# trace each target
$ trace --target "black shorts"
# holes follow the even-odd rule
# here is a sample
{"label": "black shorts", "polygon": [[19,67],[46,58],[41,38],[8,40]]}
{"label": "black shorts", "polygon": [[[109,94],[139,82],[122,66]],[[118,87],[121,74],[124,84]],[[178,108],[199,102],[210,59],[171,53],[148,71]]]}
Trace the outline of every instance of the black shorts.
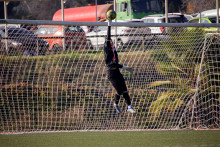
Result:
{"label": "black shorts", "polygon": [[118,94],[121,95],[124,91],[128,91],[127,90],[126,84],[124,78],[119,69],[115,69],[117,70],[108,70],[108,78],[112,84],[114,88],[115,88]]}

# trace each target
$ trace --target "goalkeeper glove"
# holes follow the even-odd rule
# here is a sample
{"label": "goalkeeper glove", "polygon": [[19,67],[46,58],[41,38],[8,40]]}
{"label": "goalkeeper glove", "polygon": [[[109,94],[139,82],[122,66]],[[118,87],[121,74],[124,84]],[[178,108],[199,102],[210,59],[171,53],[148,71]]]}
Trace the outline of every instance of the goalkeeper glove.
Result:
{"label": "goalkeeper glove", "polygon": [[124,69],[133,74],[133,70],[134,72],[133,68],[125,66],[123,66],[122,69]]}

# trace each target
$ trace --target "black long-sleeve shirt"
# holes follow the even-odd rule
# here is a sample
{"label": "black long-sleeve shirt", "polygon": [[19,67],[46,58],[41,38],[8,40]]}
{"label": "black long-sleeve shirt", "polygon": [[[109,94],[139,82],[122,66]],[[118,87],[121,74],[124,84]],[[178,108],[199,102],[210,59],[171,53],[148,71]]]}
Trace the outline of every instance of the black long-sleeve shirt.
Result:
{"label": "black long-sleeve shirt", "polygon": [[111,70],[112,69],[118,69],[123,67],[123,65],[119,64],[118,63],[118,56],[117,52],[114,47],[112,40],[106,40],[105,43],[104,48],[104,52],[105,60],[107,68]]}

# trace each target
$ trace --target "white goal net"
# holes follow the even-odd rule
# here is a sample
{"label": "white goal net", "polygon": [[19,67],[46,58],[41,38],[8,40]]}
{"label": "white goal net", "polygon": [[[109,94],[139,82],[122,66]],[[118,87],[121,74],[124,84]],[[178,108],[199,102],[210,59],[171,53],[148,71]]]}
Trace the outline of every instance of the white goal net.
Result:
{"label": "white goal net", "polygon": [[[126,82],[133,106],[138,114],[131,114],[126,111],[127,106],[122,97],[119,104],[123,111],[119,115],[113,107],[114,99],[116,92],[107,78],[104,59],[103,46],[107,31],[107,27],[106,23],[91,23],[91,27],[85,24],[69,23],[63,22],[64,26],[52,23],[51,21],[51,25],[38,22],[36,26],[31,20],[30,23],[21,23],[20,27],[1,27],[0,32],[0,126],[0,132],[62,131],[87,130],[132,130],[163,129],[220,129],[220,37],[217,32],[207,33],[206,27],[179,27],[173,24],[169,27],[161,23],[161,26],[150,28],[148,24],[126,23],[113,23],[117,28],[112,26],[112,35],[119,57],[119,63],[134,68],[134,74],[121,70]],[[164,31],[160,33],[153,33],[152,29],[159,29]]]}

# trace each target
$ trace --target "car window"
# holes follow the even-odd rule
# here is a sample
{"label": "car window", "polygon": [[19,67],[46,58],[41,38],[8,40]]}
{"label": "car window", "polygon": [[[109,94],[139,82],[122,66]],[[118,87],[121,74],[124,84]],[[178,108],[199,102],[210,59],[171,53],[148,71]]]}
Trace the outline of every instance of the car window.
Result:
{"label": "car window", "polygon": [[0,31],[0,37],[4,37],[4,32]]}
{"label": "car window", "polygon": [[8,36],[14,36],[27,35],[33,35],[33,34],[25,29],[21,28],[14,28],[12,29],[8,29]]}
{"label": "car window", "polygon": [[84,30],[79,26],[77,26],[77,30],[80,32],[84,32]]}
{"label": "car window", "polygon": [[199,23],[199,19],[192,19],[194,20],[190,20],[189,23]]}
{"label": "car window", "polygon": [[[168,23],[183,23],[183,19],[180,17],[170,17],[172,18],[168,18]],[[165,18],[161,19],[160,18],[159,23],[165,23]]]}
{"label": "car window", "polygon": [[57,31],[57,27],[42,27],[38,29],[35,33],[37,35],[48,35],[53,34]]}
{"label": "car window", "polygon": [[119,12],[119,3],[116,3],[116,12]]}
{"label": "car window", "polygon": [[127,5],[127,13],[130,14],[130,6],[128,2]]}
{"label": "car window", "polygon": [[184,15],[188,21],[193,18],[191,15]]}
{"label": "car window", "polygon": [[48,27],[47,32],[48,36],[49,34],[53,34],[57,31],[57,27]]}
{"label": "car window", "polygon": [[201,23],[211,23],[209,21],[205,19],[201,19]]}
{"label": "car window", "polygon": [[78,32],[78,31],[77,27],[73,26],[68,27],[66,28],[66,32]]}
{"label": "car window", "polygon": [[132,10],[136,13],[145,13],[154,12],[158,12],[162,11],[161,8],[160,2],[157,1],[159,0],[131,0],[131,6]]}
{"label": "car window", "polygon": [[47,29],[45,28],[40,28],[34,33],[37,35],[46,35],[47,33]]}
{"label": "car window", "polygon": [[73,32],[71,33],[75,32],[73,33],[78,32],[84,32],[82,28],[78,26],[68,26],[65,30],[65,32],[69,32],[67,33]]}
{"label": "car window", "polygon": [[105,26],[97,26],[99,27],[94,27],[94,32],[105,31],[107,30],[107,27]]}
{"label": "car window", "polygon": [[158,23],[165,23],[165,19],[158,19]]}
{"label": "car window", "polygon": [[209,19],[212,23],[216,23],[216,18],[211,18]]}
{"label": "car window", "polygon": [[171,23],[183,23],[183,22],[182,18],[178,17],[174,18],[168,18],[168,22]]}
{"label": "car window", "polygon": [[[216,23],[216,18],[211,18],[209,19],[212,23]],[[220,23],[220,18],[219,21]]]}
{"label": "car window", "polygon": [[29,32],[25,30],[21,29],[8,29],[8,34],[12,33],[11,34],[13,33],[14,34],[23,34],[21,33],[29,34]]}
{"label": "car window", "polygon": [[148,23],[154,23],[155,22],[154,19],[146,19],[145,22]]}
{"label": "car window", "polygon": [[127,3],[123,2],[122,4],[121,2],[121,7],[120,11],[123,12],[127,10]]}

